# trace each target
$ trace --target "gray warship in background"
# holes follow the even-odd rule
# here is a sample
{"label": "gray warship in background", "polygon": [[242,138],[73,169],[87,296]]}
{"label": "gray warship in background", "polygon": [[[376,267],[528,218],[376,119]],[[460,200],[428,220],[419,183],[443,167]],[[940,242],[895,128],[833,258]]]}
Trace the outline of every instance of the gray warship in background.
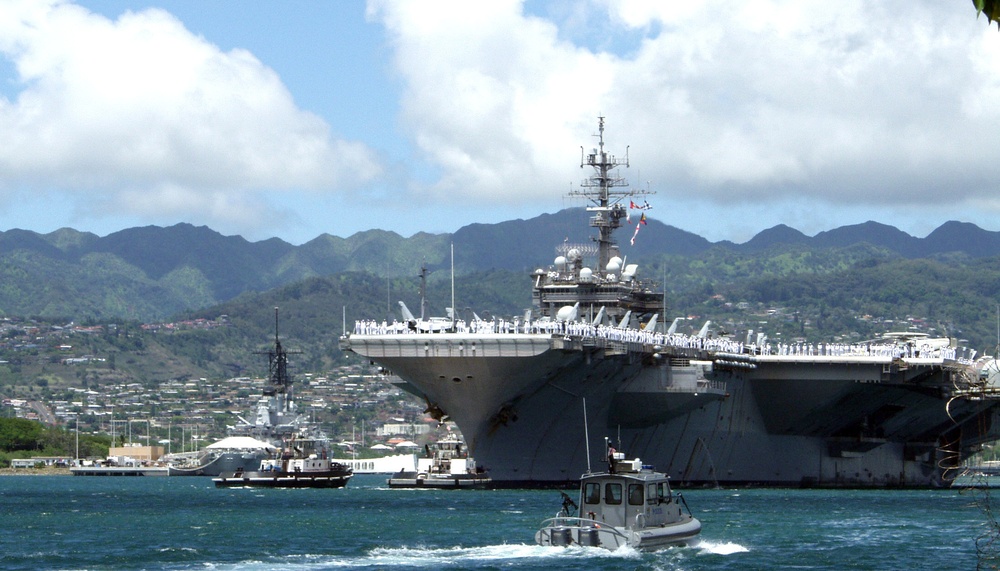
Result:
{"label": "gray warship in background", "polygon": [[219,476],[224,473],[241,471],[250,472],[258,470],[262,461],[279,453],[284,443],[293,439],[325,440],[326,436],[304,414],[300,413],[293,397],[293,380],[287,369],[289,352],[282,345],[278,336],[278,311],[276,307],[275,312],[275,335],[273,348],[260,353],[267,356],[269,365],[268,379],[251,420],[238,417],[238,423],[227,428],[228,437],[209,445],[200,451],[172,454],[164,458],[168,465],[170,476]]}
{"label": "gray warship in background", "polygon": [[[405,321],[391,324],[361,319],[340,339],[341,348],[372,360],[399,378],[404,388],[427,401],[429,413],[453,420],[496,486],[546,486],[574,481],[604,456],[605,437],[669,475],[679,485],[757,485],[837,487],[930,487],[947,485],[962,461],[999,436],[1000,377],[996,361],[944,340],[904,332],[863,344],[773,344],[761,333],[738,340],[711,336],[707,325],[696,335],[677,334],[676,322],[666,329],[664,294],[638,278],[638,267],[624,260],[612,236],[644,191],[629,190],[615,170],[629,162],[604,151],[604,118],[599,119],[599,146],[580,160],[595,171],[574,193],[588,200],[595,245],[563,247],[553,266],[531,274],[534,309],[528,314],[507,320],[461,322],[453,318],[413,318],[403,305]],[[591,268],[583,263],[587,256],[597,259]]]}

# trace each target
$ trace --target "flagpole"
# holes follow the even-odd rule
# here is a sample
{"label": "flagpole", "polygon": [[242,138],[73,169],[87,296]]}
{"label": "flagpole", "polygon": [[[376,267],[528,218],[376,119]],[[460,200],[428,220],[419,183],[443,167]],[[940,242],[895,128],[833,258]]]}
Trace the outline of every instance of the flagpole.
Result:
{"label": "flagpole", "polygon": [[451,327],[453,332],[455,331],[456,316],[455,295],[455,277],[454,254],[454,245],[452,241],[451,246],[451,289],[452,323]]}
{"label": "flagpole", "polygon": [[585,397],[582,397],[583,411],[584,423],[585,439],[585,443],[587,463],[587,473],[590,474],[591,472],[591,460],[589,446],[589,431],[587,418],[586,399]]}

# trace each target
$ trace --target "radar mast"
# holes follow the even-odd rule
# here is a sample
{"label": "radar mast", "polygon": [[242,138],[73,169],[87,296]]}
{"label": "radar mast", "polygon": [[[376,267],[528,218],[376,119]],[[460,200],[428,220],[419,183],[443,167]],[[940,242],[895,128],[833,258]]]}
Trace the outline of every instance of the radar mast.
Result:
{"label": "radar mast", "polygon": [[[559,320],[576,319],[576,315],[588,315],[592,319],[624,320],[626,327],[632,318],[649,323],[652,316],[662,313],[665,303],[663,295],[636,277],[637,264],[624,264],[613,236],[614,231],[622,226],[622,219],[627,219],[633,201],[624,202],[627,198],[648,195],[652,191],[628,189],[628,182],[614,171],[619,166],[629,167],[627,147],[624,160],[605,151],[604,132],[604,116],[599,118],[598,145],[589,155],[581,148],[581,167],[590,166],[595,172],[568,195],[584,197],[589,203],[586,208],[590,214],[589,225],[599,230],[592,243],[584,245],[570,244],[568,240],[556,249],[559,254],[550,272],[539,269],[532,274],[532,299],[541,316]],[[583,257],[597,255],[597,266],[584,267]],[[643,201],[639,206],[643,211],[650,207]]]}
{"label": "radar mast", "polygon": [[595,239],[598,243],[598,270],[604,270],[611,258],[616,246],[612,233],[621,226],[621,220],[627,217],[628,205],[623,205],[622,201],[628,197],[649,195],[651,191],[640,189],[628,189],[628,181],[613,171],[620,166],[629,167],[628,146],[624,160],[605,151],[605,145],[603,136],[605,117],[599,116],[598,148],[587,154],[581,145],[581,167],[591,166],[595,173],[580,183],[580,190],[569,191],[569,196],[580,196],[590,201],[587,211],[595,213],[590,219],[590,226],[598,228],[598,235]]}
{"label": "radar mast", "polygon": [[302,353],[298,351],[289,352],[283,348],[278,335],[278,308],[275,306],[275,330],[274,347],[267,351],[257,352],[268,356],[269,370],[268,385],[265,389],[265,395],[281,395],[279,410],[287,411],[292,399],[292,379],[287,371],[288,361],[288,355],[292,353]]}

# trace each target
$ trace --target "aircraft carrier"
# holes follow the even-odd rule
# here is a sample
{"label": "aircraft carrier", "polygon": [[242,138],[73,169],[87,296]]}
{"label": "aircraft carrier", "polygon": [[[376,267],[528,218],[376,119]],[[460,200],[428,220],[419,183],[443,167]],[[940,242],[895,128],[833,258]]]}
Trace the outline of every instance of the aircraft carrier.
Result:
{"label": "aircraft carrier", "polygon": [[[680,485],[741,485],[842,487],[932,487],[948,485],[963,460],[1000,436],[1000,371],[995,360],[958,346],[953,340],[910,333],[887,334],[883,339],[861,344],[774,344],[760,333],[740,339],[713,337],[707,326],[699,334],[683,335],[663,319],[666,295],[638,277],[638,266],[623,259],[612,234],[634,215],[643,216],[645,191],[630,190],[616,170],[629,162],[604,151],[604,118],[599,118],[599,147],[581,155],[581,166],[594,169],[575,194],[589,201],[590,225],[597,230],[593,245],[564,245],[552,267],[537,270],[531,275],[534,309],[526,315],[502,320],[431,318],[413,316],[401,302],[404,320],[390,324],[361,319],[341,340],[341,347],[379,364],[400,379],[403,387],[426,400],[430,414],[456,422],[472,452],[499,486],[548,486],[572,482],[604,460],[609,444],[667,473]],[[592,268],[584,265],[587,258],[597,258]]]}

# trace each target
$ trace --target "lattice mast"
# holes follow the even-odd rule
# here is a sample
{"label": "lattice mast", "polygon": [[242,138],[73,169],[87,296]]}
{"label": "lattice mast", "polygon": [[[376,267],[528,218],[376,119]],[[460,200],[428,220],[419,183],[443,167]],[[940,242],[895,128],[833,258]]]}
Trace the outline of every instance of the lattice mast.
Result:
{"label": "lattice mast", "polygon": [[627,217],[627,205],[621,204],[624,198],[651,194],[646,190],[629,189],[629,182],[613,170],[622,165],[629,167],[628,146],[624,160],[606,152],[603,138],[605,117],[599,116],[598,148],[588,155],[581,145],[581,168],[588,166],[594,168],[594,174],[580,183],[580,190],[570,191],[569,196],[581,196],[590,201],[591,205],[586,208],[595,214],[590,218],[590,226],[597,228],[598,236],[594,239],[598,244],[598,269],[603,270],[613,256],[613,252],[617,246],[612,233],[621,226],[621,220]]}
{"label": "lattice mast", "polygon": [[279,308],[275,307],[275,330],[274,347],[267,351],[258,352],[258,354],[268,355],[269,371],[268,385],[265,389],[265,394],[278,395],[281,401],[279,408],[286,413],[291,402],[292,392],[292,379],[288,372],[288,355],[302,353],[298,351],[288,351],[283,348],[278,335],[278,314]]}

